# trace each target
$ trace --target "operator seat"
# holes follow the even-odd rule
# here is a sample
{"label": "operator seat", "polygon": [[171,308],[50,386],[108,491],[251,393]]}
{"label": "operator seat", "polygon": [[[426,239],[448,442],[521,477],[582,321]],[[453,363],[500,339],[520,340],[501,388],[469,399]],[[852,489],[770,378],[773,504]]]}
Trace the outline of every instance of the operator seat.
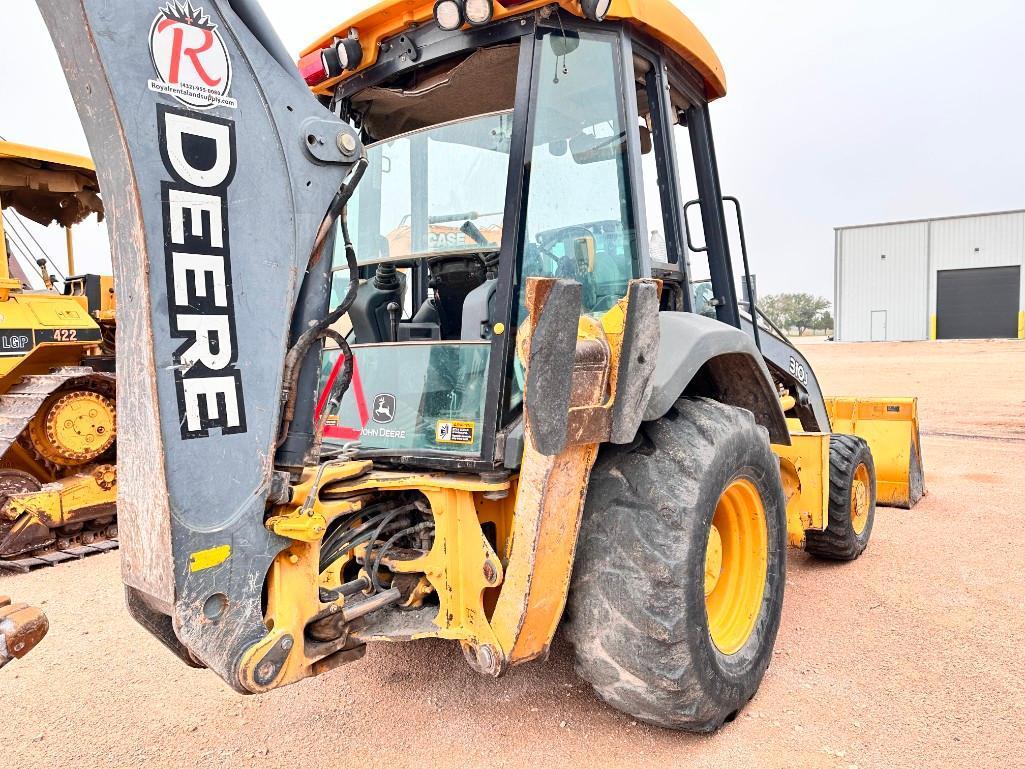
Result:
{"label": "operator seat", "polygon": [[469,293],[463,303],[460,339],[464,341],[478,341],[490,339],[496,314],[497,279],[490,278]]}

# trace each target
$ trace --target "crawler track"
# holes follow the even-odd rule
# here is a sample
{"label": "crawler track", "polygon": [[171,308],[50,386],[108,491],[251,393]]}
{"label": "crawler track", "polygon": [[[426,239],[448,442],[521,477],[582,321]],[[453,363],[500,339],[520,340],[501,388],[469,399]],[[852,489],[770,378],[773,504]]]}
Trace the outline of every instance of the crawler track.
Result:
{"label": "crawler track", "polygon": [[[54,368],[49,374],[29,375],[21,378],[7,392],[0,396],[0,457],[4,457],[16,441],[41,463],[53,470],[60,470],[37,451],[25,436],[30,422],[39,412],[47,398],[70,385],[78,385],[114,397],[114,376],[85,366]],[[26,572],[118,548],[113,511],[101,521],[86,521],[84,533],[80,524],[73,531],[53,530],[55,541],[41,549],[20,554],[7,559],[0,558],[0,572]],[[88,534],[90,541],[82,541],[83,533]],[[30,488],[15,488],[14,491],[30,491]],[[32,477],[29,473],[20,472],[26,477]]]}
{"label": "crawler track", "polygon": [[68,561],[79,560],[86,557],[118,549],[119,544],[117,539],[106,539],[86,545],[76,545],[63,549],[34,554],[27,554],[21,557],[7,560],[0,560],[0,573],[6,572],[25,573],[40,568],[54,566]]}
{"label": "crawler track", "polygon": [[64,367],[55,369],[49,374],[25,376],[20,380],[6,393],[0,397],[0,456],[4,455],[10,447],[24,431],[47,398],[67,383],[83,379],[101,382],[109,382],[109,386],[113,386],[113,376],[98,372],[88,367]]}

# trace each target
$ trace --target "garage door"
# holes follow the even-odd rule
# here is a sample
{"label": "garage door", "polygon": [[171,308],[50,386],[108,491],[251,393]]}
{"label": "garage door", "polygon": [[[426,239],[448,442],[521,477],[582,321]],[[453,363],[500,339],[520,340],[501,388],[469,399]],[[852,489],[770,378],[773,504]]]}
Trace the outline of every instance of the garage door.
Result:
{"label": "garage door", "polygon": [[938,271],[937,280],[937,337],[941,339],[1007,338],[1016,338],[1020,290],[1020,266]]}

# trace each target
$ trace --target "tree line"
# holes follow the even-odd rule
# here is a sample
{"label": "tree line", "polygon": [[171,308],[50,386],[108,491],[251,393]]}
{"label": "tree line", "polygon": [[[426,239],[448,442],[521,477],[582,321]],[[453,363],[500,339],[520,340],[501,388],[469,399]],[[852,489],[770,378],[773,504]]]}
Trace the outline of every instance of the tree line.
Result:
{"label": "tree line", "polygon": [[785,331],[796,329],[800,337],[808,330],[831,331],[834,327],[834,321],[830,311],[831,304],[827,299],[806,293],[782,293],[765,296],[758,300],[758,307],[776,326]]}

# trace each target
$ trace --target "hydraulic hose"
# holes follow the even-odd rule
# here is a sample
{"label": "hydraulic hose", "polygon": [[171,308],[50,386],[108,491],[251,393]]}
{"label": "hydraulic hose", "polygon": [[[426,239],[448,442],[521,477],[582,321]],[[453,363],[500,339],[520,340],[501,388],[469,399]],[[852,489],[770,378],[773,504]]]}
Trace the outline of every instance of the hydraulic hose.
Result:
{"label": "hydraulic hose", "polygon": [[[365,173],[368,163],[365,150],[350,176],[335,195],[321,224],[308,262],[313,265],[321,258],[323,246],[330,231],[340,216],[349,278],[349,285],[345,296],[338,306],[318,322],[312,324],[300,336],[286,355],[283,371],[282,401],[283,405],[281,428],[276,446],[280,447],[284,442],[294,418],[298,379],[302,362],[315,342],[348,311],[355,299],[359,285],[358,266],[345,215],[345,207]],[[345,388],[337,388],[337,399],[340,403],[351,381],[351,351],[342,339],[341,347],[348,352],[345,365],[349,368],[348,379],[344,381]]]}
{"label": "hydraulic hose", "polygon": [[347,391],[353,378],[354,367],[352,351],[347,341],[343,335],[332,329],[325,329],[317,339],[329,338],[335,341],[343,358],[343,362],[341,370],[333,382],[327,398],[316,422],[313,441],[310,452],[312,458],[319,460],[321,456],[324,433],[329,415],[336,412],[344,395]]}
{"label": "hydraulic hose", "polygon": [[372,582],[376,590],[380,592],[383,588],[379,581],[378,574],[381,567],[381,563],[385,555],[401,537],[433,529],[435,526],[433,522],[425,521],[410,527],[402,529],[390,537],[378,551],[374,559],[373,569],[368,571]]}
{"label": "hydraulic hose", "polygon": [[[414,509],[411,504],[371,516],[363,523],[352,529],[346,529],[336,539],[334,534],[322,547],[321,564],[325,567],[342,554],[367,541],[376,542],[380,535],[395,518]],[[401,523],[402,527],[409,524],[406,518],[407,523]]]}
{"label": "hydraulic hose", "polygon": [[364,556],[364,569],[367,571],[372,583],[374,593],[382,591],[382,586],[375,571],[373,569],[373,555],[374,545],[378,542],[386,527],[394,518],[394,517],[385,520],[374,532],[368,543]]}
{"label": "hydraulic hose", "polygon": [[[321,546],[322,561],[325,566],[335,559],[327,556],[336,556],[347,550],[351,549],[353,542],[363,534],[377,525],[391,511],[373,512],[368,511],[362,511],[365,515],[365,521],[354,528],[348,528],[347,524],[352,522],[348,518],[324,540]],[[362,516],[358,514],[353,514],[353,520]]]}

